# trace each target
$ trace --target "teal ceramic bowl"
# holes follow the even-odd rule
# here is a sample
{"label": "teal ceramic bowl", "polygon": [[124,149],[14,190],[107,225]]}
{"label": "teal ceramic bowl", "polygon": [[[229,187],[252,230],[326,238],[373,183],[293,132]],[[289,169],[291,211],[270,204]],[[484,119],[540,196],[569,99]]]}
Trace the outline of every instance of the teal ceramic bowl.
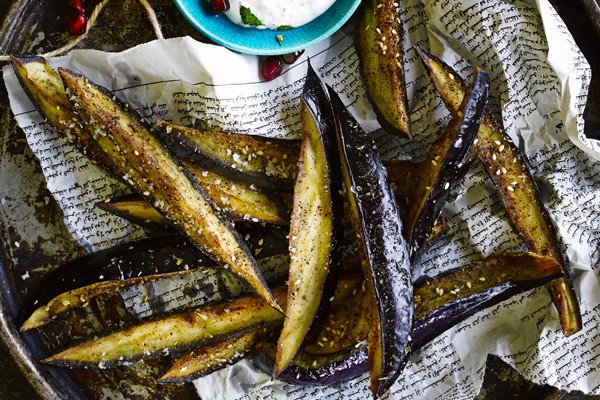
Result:
{"label": "teal ceramic bowl", "polygon": [[[179,9],[191,24],[208,38],[217,43],[232,50],[243,53],[258,55],[277,55],[295,52],[309,47],[327,38],[340,28],[352,15],[360,3],[360,0],[338,0],[323,14],[308,24],[295,28],[283,31],[242,27],[233,23],[224,14],[216,15],[210,13],[208,7],[208,0],[173,0]],[[281,44],[276,40],[279,34],[283,35],[283,40]]]}

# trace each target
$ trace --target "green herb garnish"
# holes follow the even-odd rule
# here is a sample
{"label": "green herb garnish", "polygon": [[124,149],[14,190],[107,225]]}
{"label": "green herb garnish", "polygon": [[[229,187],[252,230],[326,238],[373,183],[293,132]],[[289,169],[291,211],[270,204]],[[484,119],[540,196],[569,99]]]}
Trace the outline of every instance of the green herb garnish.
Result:
{"label": "green herb garnish", "polygon": [[278,34],[277,36],[276,34],[276,39],[280,46],[283,44],[284,39],[284,35],[282,34]]}
{"label": "green herb garnish", "polygon": [[281,30],[280,31],[293,29],[293,27],[289,25],[282,25],[278,27],[277,30]]}
{"label": "green herb garnish", "polygon": [[254,26],[258,26],[263,25],[262,21],[252,13],[252,12],[249,8],[244,6],[240,6],[240,14],[242,21],[245,25]]}

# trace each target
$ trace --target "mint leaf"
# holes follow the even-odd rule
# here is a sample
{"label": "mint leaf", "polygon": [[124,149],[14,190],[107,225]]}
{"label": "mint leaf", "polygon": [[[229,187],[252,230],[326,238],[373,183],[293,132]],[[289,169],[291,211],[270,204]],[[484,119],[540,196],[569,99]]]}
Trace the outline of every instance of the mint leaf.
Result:
{"label": "mint leaf", "polygon": [[277,30],[283,31],[281,30],[288,30],[293,29],[293,27],[289,25],[282,25],[277,28]]}
{"label": "mint leaf", "polygon": [[258,26],[263,25],[262,21],[253,14],[251,10],[247,7],[243,6],[240,6],[240,15],[243,23],[250,26]]}

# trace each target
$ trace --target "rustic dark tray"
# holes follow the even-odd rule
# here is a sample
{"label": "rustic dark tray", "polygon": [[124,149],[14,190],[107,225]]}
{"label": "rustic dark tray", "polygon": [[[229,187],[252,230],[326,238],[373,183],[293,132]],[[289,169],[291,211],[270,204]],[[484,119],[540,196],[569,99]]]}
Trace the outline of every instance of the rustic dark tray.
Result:
{"label": "rustic dark tray", "polygon": [[[0,199],[5,199],[0,207],[0,335],[12,357],[41,397],[49,399],[74,399],[97,398],[101,392],[105,398],[121,398],[118,394],[127,391],[131,398],[192,399],[198,397],[192,385],[173,386],[156,386],[150,376],[161,367],[160,362],[148,364],[141,372],[138,368],[110,370],[68,370],[41,365],[36,360],[48,353],[43,335],[60,336],[60,332],[50,330],[24,334],[18,333],[18,327],[23,318],[23,307],[32,301],[36,287],[41,284],[45,275],[58,264],[82,254],[82,250],[72,239],[64,227],[61,212],[47,191],[41,171],[10,111],[5,86],[0,84],[0,180],[5,181],[2,174],[9,174],[15,186],[0,184]],[[65,0],[24,0],[0,3],[0,54],[39,54],[59,47],[71,38],[63,31],[70,13]],[[554,5],[572,31],[581,48],[593,67],[593,77],[588,105],[585,114],[587,135],[600,138],[600,80],[595,78],[600,75],[600,53],[595,48],[600,41],[600,14],[596,0],[554,1]],[[118,51],[152,40],[155,36],[143,9],[137,0],[122,0],[108,3],[92,29],[78,47]],[[539,387],[523,380],[507,366],[495,358],[490,358],[481,398],[493,398],[515,394],[525,395],[531,398],[583,398],[577,395],[567,395],[548,387]],[[168,0],[153,0],[152,4],[162,26],[165,37],[189,35],[201,40],[201,36],[181,17],[173,3]],[[0,398],[5,393],[14,393],[16,398],[22,398],[20,388],[0,388]],[[28,229],[20,229],[23,218],[27,218]],[[0,366],[5,365],[4,354],[0,351]],[[14,380],[0,379],[0,386]],[[20,278],[30,270],[27,280]],[[33,238],[28,232],[36,232]]]}

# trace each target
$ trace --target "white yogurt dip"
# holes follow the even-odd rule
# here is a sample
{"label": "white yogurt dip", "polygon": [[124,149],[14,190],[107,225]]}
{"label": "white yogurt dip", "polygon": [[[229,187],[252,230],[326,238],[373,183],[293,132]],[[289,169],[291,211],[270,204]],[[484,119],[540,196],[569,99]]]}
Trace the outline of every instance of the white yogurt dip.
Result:
{"label": "white yogurt dip", "polygon": [[257,28],[266,28],[275,29],[283,27],[297,27],[305,24],[315,19],[329,9],[336,0],[230,0],[230,9],[226,13],[229,19],[239,25],[247,26],[243,21],[240,11],[242,6],[249,10],[261,23]]}

